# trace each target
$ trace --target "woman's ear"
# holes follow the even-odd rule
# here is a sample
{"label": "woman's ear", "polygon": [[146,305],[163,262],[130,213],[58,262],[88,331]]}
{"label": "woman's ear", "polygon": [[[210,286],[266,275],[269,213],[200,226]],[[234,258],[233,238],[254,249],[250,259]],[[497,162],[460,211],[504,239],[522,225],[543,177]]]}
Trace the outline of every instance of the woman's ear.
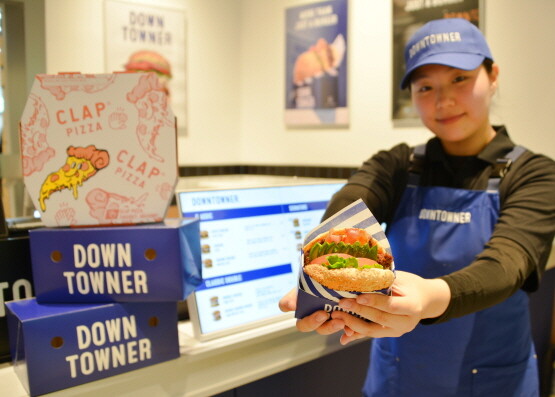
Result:
{"label": "woman's ear", "polygon": [[492,95],[496,92],[498,85],[499,68],[498,64],[494,63],[492,65],[491,73],[489,74],[490,84],[491,93]]}

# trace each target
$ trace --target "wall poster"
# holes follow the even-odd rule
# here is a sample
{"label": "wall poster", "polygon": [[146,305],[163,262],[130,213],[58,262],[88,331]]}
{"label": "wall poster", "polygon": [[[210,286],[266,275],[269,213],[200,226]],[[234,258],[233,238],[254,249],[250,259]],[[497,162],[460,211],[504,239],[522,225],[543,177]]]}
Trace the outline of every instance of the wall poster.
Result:
{"label": "wall poster", "polygon": [[314,126],[346,126],[350,123],[347,102],[347,0],[330,0],[286,9],[286,37],[285,124],[291,127]]}
{"label": "wall poster", "polygon": [[404,58],[404,47],[414,32],[427,22],[436,19],[457,17],[466,19],[481,28],[480,15],[482,11],[480,7],[480,0],[393,0],[393,56],[392,107],[392,117],[396,125],[413,125],[420,124],[419,118],[412,106],[409,91],[400,89],[400,82],[405,71]]}
{"label": "wall poster", "polygon": [[152,71],[156,73],[165,87],[169,96],[171,107],[177,119],[178,135],[182,136],[186,135],[187,120],[186,69],[186,18],[184,10],[166,8],[161,6],[151,6],[127,1],[113,0],[105,0],[105,63],[107,72],[120,71]]}

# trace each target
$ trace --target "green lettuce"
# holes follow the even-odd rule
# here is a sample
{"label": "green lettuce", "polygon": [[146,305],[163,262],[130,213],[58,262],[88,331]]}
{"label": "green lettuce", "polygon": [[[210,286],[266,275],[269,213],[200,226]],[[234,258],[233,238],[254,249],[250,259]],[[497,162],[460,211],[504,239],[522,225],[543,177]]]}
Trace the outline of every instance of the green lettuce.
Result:
{"label": "green lettuce", "polygon": [[333,243],[335,242],[326,242],[322,243],[317,243],[312,246],[309,253],[309,261],[321,256],[332,253],[343,253],[351,255],[355,257],[372,259],[373,260],[377,260],[378,249],[377,245],[373,246],[369,246],[368,244],[361,244],[360,242],[356,242],[353,244],[346,244],[343,242]]}
{"label": "green lettuce", "polygon": [[332,255],[327,258],[327,262],[321,264],[329,269],[354,268],[361,269],[359,270],[365,269],[376,268],[383,269],[383,266],[379,264],[367,265],[359,266],[359,263],[356,257],[348,257],[346,258],[335,255]]}

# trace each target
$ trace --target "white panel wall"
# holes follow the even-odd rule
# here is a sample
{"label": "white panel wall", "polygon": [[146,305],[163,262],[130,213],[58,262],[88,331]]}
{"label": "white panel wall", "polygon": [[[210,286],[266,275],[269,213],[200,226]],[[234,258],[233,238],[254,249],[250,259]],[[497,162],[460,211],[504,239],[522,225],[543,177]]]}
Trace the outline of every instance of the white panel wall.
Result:
{"label": "white panel wall", "polygon": [[377,149],[389,147],[400,141],[420,142],[429,135],[421,129],[393,129],[390,117],[391,43],[391,6],[389,1],[350,0],[349,4],[348,59],[348,105],[350,109],[350,127],[341,129],[289,129],[284,124],[284,98],[285,50],[284,11],[286,7],[307,3],[306,1],[278,0],[263,2],[256,0],[243,0],[242,15],[242,34],[241,38],[243,54],[241,58],[242,86],[241,128],[242,158],[248,163],[284,163],[322,165],[358,165]]}
{"label": "white panel wall", "polygon": [[[187,56],[188,80],[188,135],[179,139],[178,152],[180,164],[235,164],[240,162],[240,147],[239,102],[240,82],[239,77],[240,29],[238,0],[130,0],[134,3],[174,8],[186,11],[188,42]],[[46,26],[46,73],[57,73],[61,71],[104,72],[104,39],[103,0],[45,0]]]}
{"label": "white panel wall", "polygon": [[[378,149],[390,147],[400,141],[415,143],[423,141],[432,135],[422,128],[394,128],[390,119],[391,41],[391,2],[384,0],[349,0],[349,88],[348,99],[351,115],[351,126],[345,129],[311,130],[287,129],[283,122],[284,90],[284,8],[313,2],[298,0],[242,0],[241,35],[242,54],[241,61],[241,158],[248,163],[335,165],[357,166]],[[555,0],[485,0],[486,31],[493,53],[501,68],[500,91],[496,98],[494,121],[508,125],[510,134],[517,142],[555,158],[555,133],[551,127],[555,106],[555,79],[552,74],[555,61],[555,25],[552,17],[555,13]]]}
{"label": "white panel wall", "polygon": [[555,0],[486,0],[486,33],[495,58],[500,66],[500,87],[496,100],[497,105],[493,110],[493,117],[507,125],[511,136],[515,141],[537,152],[544,153],[555,159],[555,130],[553,121],[555,114]]}
{"label": "white panel wall", "polygon": [[[415,143],[423,141],[431,135],[422,128],[394,128],[390,119],[391,41],[391,6],[389,0],[350,0],[349,53],[349,90],[348,99],[351,115],[350,127],[342,129],[287,129],[283,122],[284,92],[284,12],[287,7],[313,2],[304,0],[134,0],[141,3],[167,5],[186,10],[188,19],[188,136],[179,139],[179,161],[181,165],[231,164],[244,163],[357,166],[376,150],[390,147],[400,141]],[[555,108],[555,80],[552,69],[555,62],[555,25],[551,22],[555,11],[555,0],[485,0],[486,32],[495,57],[501,68],[501,84],[494,111],[494,121],[505,123],[514,139],[532,149],[555,157],[555,136],[550,125]],[[103,0],[44,0],[46,11],[46,62],[48,74],[63,71],[104,72]]]}

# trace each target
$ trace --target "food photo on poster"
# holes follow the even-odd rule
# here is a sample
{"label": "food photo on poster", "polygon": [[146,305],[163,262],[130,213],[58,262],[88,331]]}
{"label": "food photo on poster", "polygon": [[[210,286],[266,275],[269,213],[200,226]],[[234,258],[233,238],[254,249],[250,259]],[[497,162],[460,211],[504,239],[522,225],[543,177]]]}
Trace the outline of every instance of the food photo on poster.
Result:
{"label": "food photo on poster", "polygon": [[286,58],[285,121],[288,126],[319,125],[348,125],[347,92],[347,2],[343,0],[334,0],[286,9]]}
{"label": "food photo on poster", "polygon": [[186,41],[186,16],[183,10],[148,5],[138,4],[117,0],[106,0],[105,5],[105,62],[106,72],[122,71],[143,72],[154,72],[158,77],[166,92],[168,99],[177,119],[178,136],[186,136],[187,118]]}

